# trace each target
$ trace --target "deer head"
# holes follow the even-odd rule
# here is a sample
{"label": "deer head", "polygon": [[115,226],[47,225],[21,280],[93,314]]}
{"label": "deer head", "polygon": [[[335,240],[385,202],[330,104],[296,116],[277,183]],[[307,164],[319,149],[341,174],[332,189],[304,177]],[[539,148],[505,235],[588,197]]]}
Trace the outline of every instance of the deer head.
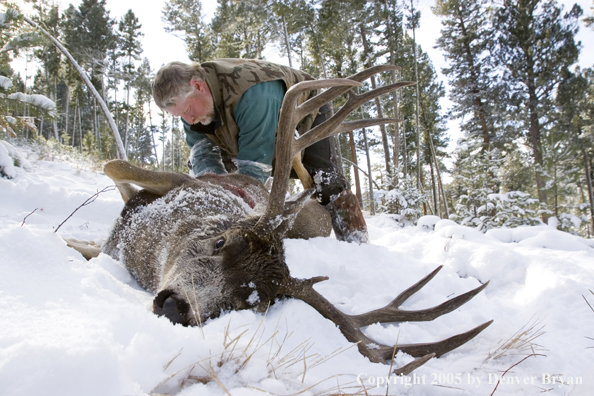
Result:
{"label": "deer head", "polygon": [[[378,322],[417,321],[432,320],[459,307],[483,290],[486,284],[435,307],[419,311],[402,311],[399,306],[435,276],[441,267],[402,293],[387,306],[362,315],[345,315],[313,289],[315,284],[328,278],[320,277],[304,280],[292,278],[284,259],[283,238],[297,227],[307,228],[319,222],[326,212],[310,200],[311,191],[307,190],[287,202],[285,196],[293,158],[306,147],[335,133],[396,121],[392,119],[375,119],[344,122],[347,116],[360,105],[380,95],[415,83],[399,82],[357,95],[350,90],[374,74],[398,68],[389,64],[365,70],[346,79],[308,81],[297,84],[287,91],[281,108],[275,148],[276,161],[274,181],[269,195],[263,185],[252,178],[238,174],[221,176],[211,174],[196,178],[176,173],[147,171],[120,160],[112,161],[105,165],[104,171],[118,186],[126,205],[103,249],[114,258],[122,260],[141,286],[155,294],[153,311],[183,325],[197,325],[224,310],[254,308],[263,311],[278,297],[287,296],[301,299],[337,325],[348,340],[357,343],[360,352],[372,361],[385,363],[394,355],[394,346],[378,345],[364,335],[359,328]],[[396,371],[406,374],[432,357],[446,353],[473,338],[492,322],[487,322],[466,333],[432,344],[399,345],[397,349],[421,358]],[[341,109],[327,121],[298,137],[293,134],[300,120],[334,98],[348,92],[349,98]],[[304,91],[327,88],[324,92],[298,105],[298,99]],[[329,235],[329,225],[305,232],[306,237]],[[134,185],[143,188],[139,192]]]}

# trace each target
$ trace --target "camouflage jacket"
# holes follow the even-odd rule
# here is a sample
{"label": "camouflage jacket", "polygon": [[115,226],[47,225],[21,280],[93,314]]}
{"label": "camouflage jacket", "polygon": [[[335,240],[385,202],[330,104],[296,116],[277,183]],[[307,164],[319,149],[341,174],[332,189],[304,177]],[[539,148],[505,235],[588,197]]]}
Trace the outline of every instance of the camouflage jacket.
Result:
{"label": "camouflage jacket", "polygon": [[[314,79],[306,73],[284,66],[261,60],[241,59],[219,59],[214,61],[206,62],[201,64],[205,71],[206,75],[205,79],[212,94],[215,108],[220,118],[218,122],[205,126],[201,124],[191,125],[190,130],[206,134],[219,147],[232,157],[236,157],[239,151],[238,142],[239,129],[235,121],[234,114],[235,106],[246,90],[259,83],[277,80],[282,80],[287,89],[299,82]],[[309,115],[300,122],[297,129],[301,133],[310,129],[316,114]],[[299,104],[316,95],[318,91],[311,91],[303,94]]]}

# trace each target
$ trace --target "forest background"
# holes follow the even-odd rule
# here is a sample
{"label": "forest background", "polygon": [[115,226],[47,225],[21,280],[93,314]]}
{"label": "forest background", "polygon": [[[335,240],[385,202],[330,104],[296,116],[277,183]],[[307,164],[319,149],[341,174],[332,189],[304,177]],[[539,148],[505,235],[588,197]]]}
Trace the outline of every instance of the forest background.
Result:
{"label": "forest background", "polygon": [[[392,63],[402,67],[398,73],[387,73],[367,82],[363,90],[397,80],[418,81],[417,85],[383,97],[361,108],[354,117],[390,116],[402,121],[383,127],[338,135],[342,167],[368,212],[386,212],[403,225],[414,224],[420,216],[431,214],[485,231],[491,228],[548,223],[562,230],[589,237],[594,233],[593,161],[594,157],[594,53],[589,42],[579,42],[578,33],[594,29],[591,2],[534,0],[436,0],[430,7],[411,0],[345,1],[280,1],[254,0],[209,2],[215,9],[205,9],[199,0],[148,1],[136,6],[159,13],[169,40],[159,41],[154,32],[163,28],[141,20],[132,9],[115,16],[106,0],[84,0],[64,7],[52,0],[27,0],[15,3],[3,1],[0,13],[0,139],[37,146],[43,152],[81,156],[97,165],[122,155],[142,167],[186,172],[187,148],[179,120],[159,111],[151,104],[150,85],[156,68],[172,60],[204,61],[224,57],[261,58],[297,67],[318,78],[346,77],[374,64]],[[58,39],[90,78],[90,83],[106,103],[114,121],[111,126],[90,88],[66,57],[24,16]],[[119,150],[114,130],[122,143]]]}

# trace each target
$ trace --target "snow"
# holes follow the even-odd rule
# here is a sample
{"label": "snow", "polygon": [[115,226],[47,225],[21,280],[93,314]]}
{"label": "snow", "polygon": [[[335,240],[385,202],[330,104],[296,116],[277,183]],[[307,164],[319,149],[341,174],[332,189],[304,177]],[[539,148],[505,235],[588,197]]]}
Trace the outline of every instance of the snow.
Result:
{"label": "snow", "polygon": [[[67,246],[60,237],[102,242],[123,205],[117,190],[101,193],[93,203],[78,210],[57,232],[53,230],[91,195],[113,183],[103,174],[63,163],[42,161],[30,156],[31,172],[15,167],[13,179],[0,178],[0,378],[3,395],[121,395],[176,394],[185,396],[230,394],[234,396],[348,393],[372,394],[409,395],[490,395],[497,385],[494,395],[590,395],[594,386],[594,339],[594,314],[582,296],[594,306],[594,241],[570,235],[547,226],[491,230],[484,234],[446,219],[422,218],[418,227],[402,227],[385,214],[367,218],[372,244],[359,246],[327,238],[285,241],[287,262],[294,277],[329,276],[329,280],[318,284],[315,288],[345,313],[356,314],[384,306],[400,292],[442,264],[445,268],[424,288],[403,304],[403,309],[424,309],[491,281],[485,290],[464,306],[432,322],[375,324],[365,328],[366,335],[382,344],[426,342],[446,338],[494,319],[494,323],[469,343],[437,359],[433,359],[407,377],[388,377],[389,366],[369,362],[344,338],[335,325],[301,301],[289,299],[277,302],[264,314],[251,311],[228,312],[198,328],[183,328],[151,313],[152,296],[140,288],[122,265],[104,254],[88,262]],[[545,332],[526,347],[499,348],[510,337],[533,324]],[[413,359],[399,352],[393,365],[400,367]],[[505,371],[521,360],[500,381],[496,382]]]}
{"label": "snow", "polygon": [[9,178],[13,178],[16,175],[14,165],[14,161],[10,156],[7,147],[0,143],[0,175],[4,175]]}
{"label": "snow", "polygon": [[[13,86],[12,81],[8,78],[4,76],[0,76],[0,88],[4,90],[7,90]],[[0,13],[0,24],[1,26],[3,22],[3,18],[1,17],[4,15]]]}
{"label": "snow", "polygon": [[19,92],[8,95],[9,99],[31,104],[44,110],[51,114],[55,114],[56,110],[56,104],[51,100],[44,95],[36,94],[26,94]]}

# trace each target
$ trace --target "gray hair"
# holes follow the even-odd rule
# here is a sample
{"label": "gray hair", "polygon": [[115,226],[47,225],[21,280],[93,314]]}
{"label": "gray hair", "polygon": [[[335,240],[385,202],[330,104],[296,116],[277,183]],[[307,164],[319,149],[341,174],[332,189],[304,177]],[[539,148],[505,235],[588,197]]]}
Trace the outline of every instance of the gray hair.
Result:
{"label": "gray hair", "polygon": [[169,107],[176,105],[176,102],[183,100],[192,94],[193,92],[190,82],[193,79],[203,81],[205,76],[204,70],[199,63],[195,62],[188,64],[180,62],[172,62],[161,67],[157,73],[153,82],[152,89],[152,94],[156,104],[161,110],[165,110]]}

